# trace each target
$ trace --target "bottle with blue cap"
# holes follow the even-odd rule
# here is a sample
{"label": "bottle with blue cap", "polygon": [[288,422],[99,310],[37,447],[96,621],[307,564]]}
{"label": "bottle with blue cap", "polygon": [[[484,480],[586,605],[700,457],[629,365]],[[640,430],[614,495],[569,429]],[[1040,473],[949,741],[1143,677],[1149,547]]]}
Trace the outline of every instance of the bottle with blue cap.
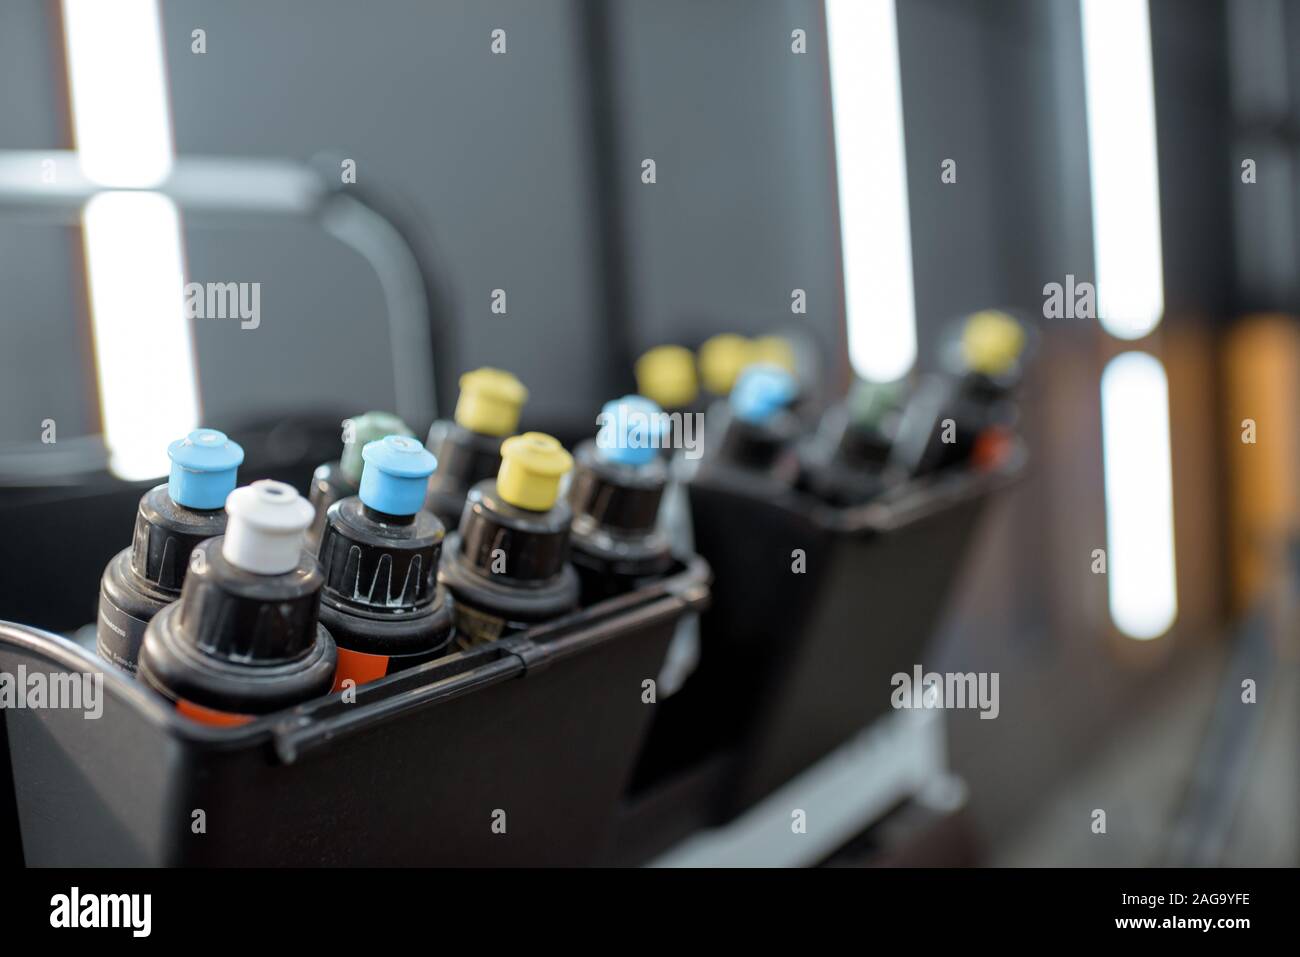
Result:
{"label": "bottle with blue cap", "polygon": [[787,455],[801,431],[801,424],[790,408],[798,396],[797,380],[789,371],[775,364],[757,363],[746,367],[737,380],[728,399],[727,413],[722,422],[715,464],[763,472],[786,481],[793,481],[796,472]]}
{"label": "bottle with blue cap", "polygon": [[151,489],[139,500],[132,545],[113,557],[102,575],[96,638],[98,653],[106,660],[134,674],[144,630],[157,613],[179,597],[194,549],[201,541],[224,533],[227,517],[223,507],[228,494],[236,487],[237,471],[245,456],[242,448],[217,429],[198,429],[169,444],[170,480]]}
{"label": "bottle with blue cap", "polygon": [[320,597],[324,580],[315,560],[304,548],[305,534],[313,518],[313,507],[290,485],[264,479],[232,491],[225,499],[227,522],[225,533],[196,546],[180,599],[157,614],[147,628],[139,654],[139,680],[171,702],[187,719],[212,726],[238,726],[330,692],[337,663],[336,643],[320,621]]}
{"label": "bottle with blue cap", "polygon": [[598,419],[597,437],[583,443],[576,449],[574,474],[568,497],[573,511],[571,557],[582,584],[581,598],[584,605],[633,589],[666,573],[674,563],[668,538],[658,527],[660,505],[669,476],[668,462],[660,452],[670,441],[667,417],[656,403],[639,395],[630,395],[605,403]]}
{"label": "bottle with blue cap", "polygon": [[530,432],[508,438],[501,445],[501,465],[496,478],[481,481],[469,491],[457,532],[449,537],[438,578],[451,593],[457,644],[463,648],[516,633],[577,608],[580,581],[569,559],[572,509],[560,495],[560,485],[572,468],[572,457],[552,435]]}
{"label": "bottle with blue cap", "polygon": [[437,459],[415,438],[396,433],[368,443],[362,450],[363,465],[358,492],[330,506],[317,557],[325,579],[320,618],[336,641],[339,656],[334,689],[348,688],[347,681],[363,684],[446,654],[453,626],[450,604],[436,577],[446,528],[424,506],[429,478],[437,470]]}
{"label": "bottle with blue cap", "polygon": [[307,548],[314,553],[324,532],[327,510],[340,499],[357,494],[363,471],[362,451],[367,444],[390,434],[409,436],[415,435],[401,418],[391,412],[371,411],[343,420],[343,449],[339,460],[322,464],[314,472],[307,497],[314,508],[314,521],[307,534]]}

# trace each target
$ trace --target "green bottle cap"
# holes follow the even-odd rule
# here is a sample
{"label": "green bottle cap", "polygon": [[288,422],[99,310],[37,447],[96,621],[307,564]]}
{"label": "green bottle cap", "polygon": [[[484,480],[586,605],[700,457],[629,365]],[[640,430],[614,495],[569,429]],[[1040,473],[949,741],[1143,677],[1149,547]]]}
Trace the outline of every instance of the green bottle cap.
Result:
{"label": "green bottle cap", "polygon": [[883,382],[871,382],[859,379],[850,390],[847,403],[850,421],[857,427],[867,429],[878,427],[886,415],[901,408],[906,397],[906,385],[903,381]]}
{"label": "green bottle cap", "polygon": [[364,465],[362,451],[366,444],[389,435],[414,436],[412,431],[396,414],[379,411],[371,411],[344,420],[344,443],[340,463],[340,472],[345,480],[355,486],[359,485]]}

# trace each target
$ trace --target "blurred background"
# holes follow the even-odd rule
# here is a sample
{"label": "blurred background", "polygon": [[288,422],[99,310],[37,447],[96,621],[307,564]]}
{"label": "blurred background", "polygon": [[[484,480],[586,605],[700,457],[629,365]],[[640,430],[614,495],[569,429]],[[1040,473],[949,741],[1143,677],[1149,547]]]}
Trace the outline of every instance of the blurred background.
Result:
{"label": "blurred background", "polygon": [[[588,435],[601,402],[631,389],[633,359],[650,346],[792,329],[819,345],[834,393],[858,377],[931,368],[939,329],[956,316],[994,305],[1041,317],[1041,342],[1021,410],[1032,467],[985,522],[926,667],[1001,674],[1000,718],[946,712],[948,762],[967,789],[959,810],[915,861],[1030,865],[1203,863],[1294,865],[1300,856],[1295,536],[1300,493],[1300,4],[1278,0],[869,0],[449,2],[255,1],[122,3],[107,17],[49,0],[9,0],[0,14],[0,569],[0,618],[64,631],[93,620],[99,572],[129,539],[139,492],[165,470],[142,452],[200,422],[232,433],[250,452],[245,472],[305,483],[314,465],[337,455],[340,418],[369,408],[397,408],[418,431],[449,410],[459,372],[486,364],[513,370],[531,390],[524,423],[572,439]],[[136,286],[186,281],[260,283],[260,324],[181,317],[118,294],[123,268]],[[1050,284],[1097,287],[1100,315],[1047,309]],[[861,836],[828,862],[866,863],[897,819]],[[1135,552],[1118,556],[1117,515],[1151,519]],[[126,204],[85,200],[108,187],[137,189]],[[1108,833],[1091,832],[1091,809],[1107,808]]]}

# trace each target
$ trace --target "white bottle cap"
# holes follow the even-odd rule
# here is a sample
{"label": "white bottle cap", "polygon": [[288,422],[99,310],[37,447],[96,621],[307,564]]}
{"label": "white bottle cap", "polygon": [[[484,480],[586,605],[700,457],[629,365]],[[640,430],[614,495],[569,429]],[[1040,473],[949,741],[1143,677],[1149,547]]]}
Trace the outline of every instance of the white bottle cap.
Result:
{"label": "white bottle cap", "polygon": [[282,574],[293,569],[298,565],[303,547],[304,534],[314,519],[314,509],[291,485],[271,480],[261,480],[236,489],[227,497],[225,506],[228,518],[222,549],[222,556],[237,568],[258,574],[269,575]]}

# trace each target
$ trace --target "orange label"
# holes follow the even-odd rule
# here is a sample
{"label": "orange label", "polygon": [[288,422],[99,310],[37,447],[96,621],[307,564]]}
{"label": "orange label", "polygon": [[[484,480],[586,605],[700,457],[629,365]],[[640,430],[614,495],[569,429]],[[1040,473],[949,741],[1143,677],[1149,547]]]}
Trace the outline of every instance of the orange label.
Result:
{"label": "orange label", "polygon": [[253,716],[215,710],[181,699],[177,699],[177,710],[187,717],[200,723],[209,725],[229,727],[245,724],[253,720]]}
{"label": "orange label", "polygon": [[991,427],[982,432],[977,438],[972,451],[972,463],[978,471],[990,471],[998,467],[1007,458],[1014,443],[1014,437],[1008,430],[998,427]]}
{"label": "orange label", "polygon": [[352,679],[357,686],[382,678],[387,674],[390,657],[385,655],[371,655],[346,649],[339,647],[338,652],[338,662],[332,691],[336,692],[342,689],[344,680]]}

